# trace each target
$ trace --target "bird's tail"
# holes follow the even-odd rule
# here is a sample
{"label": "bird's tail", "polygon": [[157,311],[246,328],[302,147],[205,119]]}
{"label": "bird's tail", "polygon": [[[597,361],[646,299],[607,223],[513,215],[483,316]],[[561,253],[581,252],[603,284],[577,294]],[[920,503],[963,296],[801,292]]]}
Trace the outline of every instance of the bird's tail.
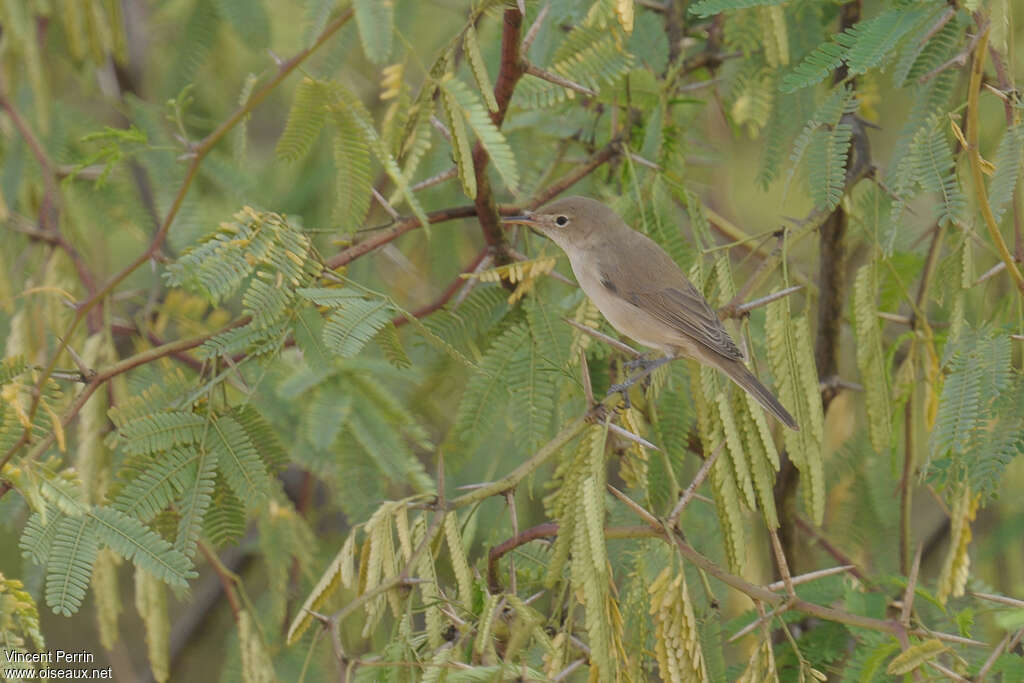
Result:
{"label": "bird's tail", "polygon": [[715,359],[715,364],[737,384],[757,400],[764,408],[781,422],[792,429],[799,430],[797,423],[790,413],[786,410],[774,395],[752,374],[742,361],[722,359]]}

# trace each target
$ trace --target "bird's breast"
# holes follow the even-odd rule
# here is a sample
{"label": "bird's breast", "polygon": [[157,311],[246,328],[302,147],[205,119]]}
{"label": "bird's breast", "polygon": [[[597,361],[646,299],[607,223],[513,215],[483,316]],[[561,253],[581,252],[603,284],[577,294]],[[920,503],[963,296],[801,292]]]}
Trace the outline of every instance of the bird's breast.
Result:
{"label": "bird's breast", "polygon": [[594,303],[602,314],[617,331],[649,348],[660,350],[669,355],[677,355],[678,335],[663,323],[630,302],[623,296],[626,288],[622,283],[617,283],[602,272],[597,262],[590,263],[585,257],[570,257],[570,263],[578,282],[585,293]]}

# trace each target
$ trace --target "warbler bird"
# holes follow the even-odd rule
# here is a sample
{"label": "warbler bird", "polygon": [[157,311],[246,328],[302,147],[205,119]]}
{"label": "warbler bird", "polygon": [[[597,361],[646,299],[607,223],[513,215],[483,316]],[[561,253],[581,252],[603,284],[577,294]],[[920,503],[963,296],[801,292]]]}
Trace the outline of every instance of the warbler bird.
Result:
{"label": "warbler bird", "polygon": [[505,218],[505,222],[530,226],[555,242],[567,255],[579,285],[615,329],[645,346],[663,352],[664,358],[639,362],[643,372],[621,384],[613,386],[609,392],[622,391],[657,367],[679,357],[689,357],[718,369],[751,395],[770,413],[789,428],[798,429],[796,421],[777,399],[746,367],[743,355],[708,302],[667,253],[651,239],[627,225],[611,208],[593,199],[576,196],[557,200],[535,211]]}

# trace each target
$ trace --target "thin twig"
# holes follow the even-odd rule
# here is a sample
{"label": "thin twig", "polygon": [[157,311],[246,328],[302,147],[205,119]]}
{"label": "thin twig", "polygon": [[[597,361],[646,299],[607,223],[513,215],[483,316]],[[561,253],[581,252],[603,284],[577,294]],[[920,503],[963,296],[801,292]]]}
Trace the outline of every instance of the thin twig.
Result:
{"label": "thin twig", "polygon": [[[653,529],[660,530],[661,536],[673,543],[682,556],[707,573],[751,598],[776,606],[788,600],[765,587],[753,584],[723,569],[691,546],[677,533],[670,533],[652,514],[610,485],[609,490],[632,509]],[[871,618],[820,605],[798,598],[788,598],[792,609],[822,619],[898,635],[908,633],[898,621]],[[987,643],[956,635],[924,629],[913,629],[909,634],[937,638],[941,640],[980,647],[988,647]]]}
{"label": "thin twig", "polygon": [[1021,639],[1024,635],[1024,628],[1017,630],[1016,634],[1007,634],[990,654],[974,678],[975,683],[982,683],[982,682],[996,662],[1005,651],[1011,651]]}
{"label": "thin twig", "polygon": [[451,133],[447,126],[435,115],[431,114],[430,121],[431,125],[449,142],[452,140]]}
{"label": "thin twig", "polygon": [[606,488],[618,499],[629,507],[649,525],[653,528],[660,528],[661,524],[658,519],[644,508],[638,504],[617,488],[611,484],[606,484]]}
{"label": "thin twig", "polygon": [[864,392],[864,387],[857,383],[846,380],[837,375],[833,375],[819,381],[819,391],[825,391],[827,390],[835,392],[840,389],[848,390],[858,392]]}
{"label": "thin twig", "polygon": [[864,583],[870,583],[865,575],[856,565],[849,556],[834,545],[817,529],[802,517],[796,516],[796,526],[809,536],[816,540],[821,547],[840,564],[851,566],[850,573],[860,581]]}
{"label": "thin twig", "polygon": [[1006,605],[1020,609],[1024,609],[1024,600],[1020,600],[1015,598],[994,594],[972,591],[970,591],[972,595],[978,598]]}
{"label": "thin twig", "polygon": [[564,680],[587,661],[585,658],[580,658],[575,660],[552,679],[556,683]]}
{"label": "thin twig", "polygon": [[397,210],[393,207],[387,199],[383,197],[376,188],[371,188],[372,195],[374,198],[391,218],[396,221],[400,219],[400,215]]}
{"label": "thin twig", "polygon": [[[59,211],[60,193],[55,181],[60,177],[58,168],[53,164],[42,145],[4,90],[0,87],[0,107],[6,111],[14,126],[25,141],[40,167],[46,189],[39,206],[39,235],[45,235],[44,239],[64,250],[74,266],[79,279],[89,297],[93,297],[97,290],[96,278],[85,261],[74,246],[66,239],[60,229]],[[102,311],[98,309],[89,315],[87,322],[91,334],[99,331],[102,320]]]}
{"label": "thin twig", "polygon": [[[830,576],[847,572],[853,569],[853,565],[844,565],[813,571],[791,578],[791,585],[795,586],[799,585]],[[780,580],[772,583],[767,586],[768,590],[778,591],[785,587],[785,581]]]}
{"label": "thin twig", "polygon": [[457,167],[453,166],[447,170],[439,173],[418,183],[414,184],[411,188],[414,192],[442,183],[457,176]]}
{"label": "thin twig", "polygon": [[784,585],[790,597],[795,599],[796,595],[788,562],[784,552],[776,529],[769,527],[769,532],[773,553]]}
{"label": "thin twig", "polygon": [[[95,391],[104,383],[112,378],[155,360],[197,347],[212,337],[246,323],[251,319],[246,316],[217,331],[190,338],[179,340],[141,352],[98,371],[78,395],[61,419],[61,424],[66,428]],[[55,433],[53,431],[36,444],[35,448],[25,456],[25,460],[31,460],[41,455],[55,441]],[[27,443],[27,437],[23,434],[22,438],[10,447],[0,462],[0,470],[5,465],[21,446]],[[0,497],[7,491],[0,487]]]}
{"label": "thin twig", "polygon": [[588,326],[568,318],[562,318],[563,321],[580,330],[586,334],[605,343],[614,348],[635,357],[639,357],[643,354],[627,344],[605,334]]}
{"label": "thin twig", "polygon": [[525,73],[573,91],[578,92],[589,97],[596,97],[597,92],[583,85],[557,74],[545,70],[527,61]]}
{"label": "thin twig", "polygon": [[723,309],[722,317],[741,317],[748,314],[751,311],[767,304],[783,298],[803,289],[803,285],[795,285],[735,307],[727,311]]}
{"label": "thin twig", "polygon": [[986,281],[1006,269],[1006,262],[1000,261],[984,273],[976,280],[971,285],[972,288]]}
{"label": "thin twig", "polygon": [[766,623],[790,609],[791,603],[788,601],[777,606],[770,612],[762,615],[729,638],[726,642],[731,643],[735,642],[765,623]]}
{"label": "thin twig", "polygon": [[925,663],[940,673],[946,676],[953,681],[960,681],[966,683],[970,683],[971,679],[967,679],[948,668],[933,660],[927,660]]}
{"label": "thin twig", "polygon": [[608,429],[646,448],[656,451],[662,451],[659,447],[640,436],[614,423],[608,422]]}
{"label": "thin twig", "polygon": [[936,21],[926,34],[918,41],[918,45],[923,46],[951,20],[956,15],[957,7],[951,4]]}
{"label": "thin twig", "polygon": [[600,403],[592,410],[572,421],[531,457],[499,480],[485,484],[450,501],[449,508],[454,509],[473,504],[495,495],[499,495],[515,487],[520,481],[538,468],[557,453],[559,449],[581,432],[589,423],[589,419],[596,409],[604,409],[604,404]]}
{"label": "thin twig", "polygon": [[723,450],[725,442],[724,441],[713,449],[709,456],[705,459],[695,476],[687,488],[680,497],[670,514],[666,522],[669,529],[674,529],[678,523],[683,510],[694,496],[697,490],[705,480],[718,457]]}
{"label": "thin twig", "polygon": [[206,558],[213,570],[219,578],[222,588],[227,598],[235,620],[238,621],[240,613],[242,609],[237,595],[235,591],[235,584],[238,579],[237,575],[231,572],[221,563],[215,552],[201,539],[197,543],[198,548]]}
{"label": "thin twig", "polygon": [[550,3],[545,3],[524,37],[520,49],[520,54],[525,55],[529,50],[533,42],[537,36],[542,25],[550,9]]}
{"label": "thin twig", "polygon": [[[460,275],[455,278],[449,285],[434,301],[411,312],[412,316],[417,319],[422,318],[444,307],[450,299],[469,283],[462,278],[461,274],[474,272],[489,254],[489,249],[485,247],[477,255],[472,262],[460,271]],[[403,315],[393,318],[392,323],[396,328],[409,322],[409,318]]]}
{"label": "thin twig", "polygon": [[904,594],[903,603],[901,607],[900,622],[904,627],[909,629],[913,604],[916,593],[916,587],[923,550],[923,543],[919,544],[913,561]]}
{"label": "thin twig", "polygon": [[579,358],[581,373],[581,379],[583,386],[586,403],[589,408],[594,406],[595,402],[589,368],[585,350],[581,347],[579,350]]}
{"label": "thin twig", "polygon": [[[499,214],[506,216],[520,215],[523,208],[532,209],[537,208],[578,182],[619,153],[619,145],[617,139],[610,142],[592,156],[586,163],[578,165],[564,176],[547,187],[526,203],[525,207],[511,206],[499,206]],[[419,220],[414,217],[404,217],[395,225],[389,229],[343,250],[327,261],[327,266],[332,269],[343,266],[415,229],[421,227]],[[471,217],[477,214],[476,206],[469,205],[447,208],[427,213],[428,222],[432,225],[452,220]]]}
{"label": "thin twig", "polygon": [[918,83],[922,84],[934,78],[945,70],[955,67],[960,68],[964,66],[982,37],[983,34],[987,34],[987,28],[984,30],[980,29],[973,37],[965,49],[953,57],[918,78]]}
{"label": "thin twig", "polygon": [[1004,240],[989,203],[987,190],[984,181],[979,143],[979,131],[978,100],[989,33],[989,26],[980,28],[972,66],[968,92],[967,113],[967,126],[968,152],[977,202],[991,237],[1000,255],[1019,290],[1024,294],[1024,276],[1018,268]]}
{"label": "thin twig", "polygon": [[[303,50],[281,65],[275,75],[213,131],[191,149],[191,160],[182,182],[161,224],[146,249],[99,288],[77,308],[74,318],[63,336],[65,342],[58,345],[46,369],[39,377],[28,414],[30,424],[38,409],[43,387],[59,360],[76,328],[89,313],[96,306],[120,284],[155,255],[166,240],[172,225],[198,173],[200,164],[216,145],[287,77],[353,17],[354,10],[350,8],[343,12],[326,26],[311,46]],[[5,465],[16,450],[29,441],[30,430],[26,429],[21,437],[0,463],[0,469]]]}

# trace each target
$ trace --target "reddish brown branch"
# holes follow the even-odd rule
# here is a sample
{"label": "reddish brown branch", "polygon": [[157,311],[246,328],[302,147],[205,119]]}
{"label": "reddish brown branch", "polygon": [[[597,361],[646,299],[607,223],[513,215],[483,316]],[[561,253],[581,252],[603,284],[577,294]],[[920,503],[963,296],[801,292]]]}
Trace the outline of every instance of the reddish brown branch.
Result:
{"label": "reddish brown branch", "polygon": [[[509,264],[513,259],[507,252],[507,243],[487,171],[489,156],[481,141],[477,139],[472,155],[477,192],[474,200],[477,216],[487,244],[493,248],[496,265]],[[500,128],[507,112],[516,84],[526,70],[526,66],[520,55],[520,36],[522,15],[519,9],[507,9],[503,15],[502,51],[500,68],[494,91],[498,109],[490,114],[495,125]]]}
{"label": "reddish brown branch", "polygon": [[[379,233],[340,252],[325,263],[329,268],[334,269],[344,266],[364,255],[384,245],[393,241],[400,236],[414,229],[421,227],[419,219],[412,217],[406,217],[399,221],[392,227]],[[475,206],[460,206],[429,212],[427,216],[429,224],[434,224],[473,216],[477,213]]]}
{"label": "reddish brown branch", "polygon": [[796,526],[803,532],[812,538],[831,556],[840,564],[851,566],[849,572],[859,580],[865,583],[869,583],[868,579],[852,560],[849,556],[833,544],[820,532],[807,521],[799,516],[795,516]]}
{"label": "reddish brown branch", "polygon": [[[472,262],[465,266],[444,291],[432,302],[411,312],[413,317],[420,318],[427,316],[443,307],[467,282],[461,275],[473,272],[482,263],[491,250],[486,247],[479,252]],[[401,315],[395,317],[392,322],[396,328],[409,322],[408,317]]]}
{"label": "reddish brown branch", "polygon": [[609,142],[603,147],[592,155],[585,163],[575,168],[540,192],[526,204],[526,208],[533,209],[546,203],[588,175],[620,153],[620,138],[617,137]]}
{"label": "reddish brown branch", "polygon": [[504,26],[503,25],[501,64],[494,90],[495,99],[498,106],[497,110],[491,113],[491,117],[496,126],[500,126],[504,119],[516,85],[526,68],[520,53],[520,35],[522,20],[522,15],[518,9],[510,9],[505,11],[503,16]]}
{"label": "reddish brown branch", "polygon": [[[585,177],[619,153],[619,140],[615,139],[603,147],[583,164],[577,167],[539,193],[525,204],[525,208],[532,209],[541,206]],[[332,269],[341,267],[417,228],[421,227],[418,219],[414,217],[404,217],[390,228],[381,232],[338,253],[326,262],[327,266]],[[437,210],[427,214],[428,222],[434,224],[477,215],[477,207],[468,205]],[[520,213],[523,207],[513,206],[499,206],[497,210],[500,215],[510,216]]]}
{"label": "reddish brown branch", "polygon": [[219,580],[230,605],[234,618],[237,622],[242,608],[235,589],[235,582],[236,578],[227,569],[209,546],[204,542],[200,540],[197,544],[200,550],[207,559],[211,567],[216,574]]}
{"label": "reddish brown branch", "polygon": [[514,549],[532,541],[544,538],[551,538],[557,536],[558,530],[558,524],[554,522],[548,522],[530,528],[490,549],[488,556],[487,574],[489,591],[493,594],[502,592],[502,587],[498,575],[498,563],[503,556]]}
{"label": "reddish brown branch", "polygon": [[[90,298],[94,296],[97,290],[96,280],[84,260],[72,244],[64,237],[59,228],[59,208],[60,196],[56,181],[59,176],[59,170],[52,163],[41,144],[4,91],[0,88],[0,107],[7,112],[15,127],[27,144],[41,169],[45,187],[39,210],[39,234],[32,235],[64,250],[72,262],[80,281]],[[87,322],[90,333],[98,332],[102,323],[102,310],[98,307],[90,313]]]}

